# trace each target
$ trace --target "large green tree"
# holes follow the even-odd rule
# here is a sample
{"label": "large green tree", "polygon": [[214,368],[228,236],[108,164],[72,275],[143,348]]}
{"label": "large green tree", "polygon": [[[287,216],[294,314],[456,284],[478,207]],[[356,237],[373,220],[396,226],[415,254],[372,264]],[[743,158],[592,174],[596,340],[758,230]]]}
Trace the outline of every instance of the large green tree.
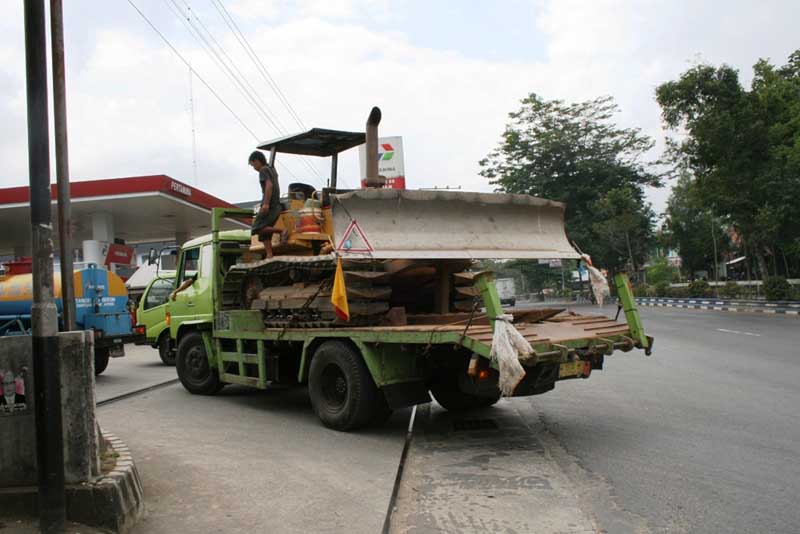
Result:
{"label": "large green tree", "polygon": [[[730,221],[758,262],[762,276],[779,269],[791,272],[789,256],[797,259],[800,248],[800,161],[800,50],[791,55],[786,66],[778,68],[761,59],[754,67],[754,77],[749,91],[741,85],[737,71],[729,66],[698,65],[684,72],[679,79],[659,85],[656,92],[665,125],[679,136],[669,140],[670,154],[676,164],[688,168],[695,177],[697,194],[701,202],[717,217]],[[773,259],[772,269],[768,267],[767,256]]]}
{"label": "large green tree", "polygon": [[677,251],[681,257],[684,270],[690,275],[696,272],[705,270],[711,273],[721,260],[723,254],[731,250],[732,244],[724,225],[701,200],[697,192],[697,184],[689,174],[683,173],[673,187],[665,212],[664,233],[667,237],[669,246]]}
{"label": "large green tree", "polygon": [[[521,101],[522,107],[509,115],[511,120],[504,131],[499,146],[480,162],[481,174],[501,191],[512,193],[525,193],[566,203],[566,224],[568,235],[586,252],[598,259],[597,264],[612,269],[618,269],[632,260],[635,265],[643,261],[652,233],[652,212],[643,199],[643,187],[660,185],[660,177],[650,172],[641,158],[653,145],[652,140],[635,128],[619,128],[612,120],[618,108],[610,96],[577,103],[566,103],[560,100],[545,100],[533,93]],[[623,205],[636,212],[628,214],[613,211],[614,207]],[[632,246],[619,247],[626,235]],[[635,230],[630,224],[642,224]]]}

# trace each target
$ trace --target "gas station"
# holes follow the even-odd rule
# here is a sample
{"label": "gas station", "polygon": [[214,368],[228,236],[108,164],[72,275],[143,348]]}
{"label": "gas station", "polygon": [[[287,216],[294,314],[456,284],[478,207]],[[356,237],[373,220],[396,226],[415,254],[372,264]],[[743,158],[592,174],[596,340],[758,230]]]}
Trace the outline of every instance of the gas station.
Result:
{"label": "gas station", "polygon": [[[136,253],[136,246],[155,243],[181,243],[210,232],[210,214],[213,207],[237,207],[225,201],[166,175],[153,175],[70,182],[73,257],[76,262],[101,264],[125,277],[140,261]],[[30,199],[29,186],[0,188],[0,227],[4,228],[0,236],[0,261],[31,256]],[[248,228],[244,222],[231,220],[224,222],[225,229]],[[56,184],[51,186],[51,201],[54,213],[56,208]],[[54,219],[54,237],[58,235],[57,223]]]}

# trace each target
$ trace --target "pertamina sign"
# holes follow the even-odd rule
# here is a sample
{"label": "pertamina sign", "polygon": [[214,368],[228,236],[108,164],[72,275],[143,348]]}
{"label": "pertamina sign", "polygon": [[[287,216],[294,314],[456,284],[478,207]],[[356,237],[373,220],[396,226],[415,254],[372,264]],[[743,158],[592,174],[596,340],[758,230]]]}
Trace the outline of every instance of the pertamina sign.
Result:
{"label": "pertamina sign", "polygon": [[[406,188],[402,137],[398,136],[386,137],[379,138],[378,147],[378,155],[379,175],[386,177],[386,188],[404,189]],[[362,187],[365,187],[366,173],[366,152],[365,145],[360,145],[359,153]]]}

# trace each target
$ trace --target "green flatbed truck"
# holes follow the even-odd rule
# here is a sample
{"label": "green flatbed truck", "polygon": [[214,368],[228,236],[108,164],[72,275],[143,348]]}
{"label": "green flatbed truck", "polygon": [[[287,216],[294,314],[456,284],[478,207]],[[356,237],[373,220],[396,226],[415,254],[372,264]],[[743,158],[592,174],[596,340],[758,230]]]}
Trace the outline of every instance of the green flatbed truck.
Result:
{"label": "green flatbed truck", "polygon": [[[513,397],[540,394],[553,389],[557,381],[589,377],[592,372],[603,368],[605,356],[638,348],[649,354],[654,341],[644,332],[626,275],[618,274],[614,280],[625,322],[598,315],[581,315],[537,308],[504,312],[491,273],[470,273],[472,285],[459,291],[475,295],[476,304],[470,313],[410,313],[400,321],[362,326],[342,324],[314,323],[296,310],[279,327],[274,314],[265,322],[265,307],[243,306],[237,295],[226,286],[237,269],[242,272],[242,258],[251,248],[250,231],[220,231],[223,218],[249,218],[253,211],[215,208],[212,214],[212,234],[186,243],[180,251],[174,288],[180,286],[187,277],[194,277],[194,283],[167,305],[167,323],[177,347],[177,374],[190,393],[212,395],[229,383],[264,389],[276,384],[307,384],[312,405],[324,425],[339,430],[349,430],[384,421],[393,410],[431,401],[429,393],[447,410],[463,410],[490,406],[500,400],[498,363],[490,357],[495,320],[504,313],[512,313],[514,326],[533,348],[533,353],[519,357],[526,374],[513,391]],[[289,272],[303,264],[316,272],[335,269],[336,254],[305,257],[289,256],[245,264],[250,271],[260,273]],[[300,311],[320,297],[312,293]],[[304,319],[295,326],[293,317]]]}

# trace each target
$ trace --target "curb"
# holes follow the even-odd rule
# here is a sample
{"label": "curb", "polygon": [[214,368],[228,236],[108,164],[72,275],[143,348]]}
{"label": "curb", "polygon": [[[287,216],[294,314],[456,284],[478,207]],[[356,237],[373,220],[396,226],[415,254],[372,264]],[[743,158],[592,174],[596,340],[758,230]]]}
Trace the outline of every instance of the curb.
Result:
{"label": "curb", "polygon": [[637,305],[657,307],[665,307],[722,311],[745,313],[756,313],[780,315],[787,315],[800,316],[800,304],[794,303],[779,307],[777,303],[769,304],[765,303],[760,307],[752,305],[735,302],[730,302],[711,300],[663,299],[641,298],[635,298]]}
{"label": "curb", "polygon": [[[67,520],[122,534],[129,532],[144,512],[144,494],[137,470],[128,447],[118,438],[110,433],[102,431],[101,451],[112,451],[116,456],[114,468],[105,475],[93,482],[66,486],[66,500]],[[36,517],[38,513],[38,491],[36,487],[21,487],[0,489],[0,502],[3,510],[14,510],[15,515],[21,516]]]}

